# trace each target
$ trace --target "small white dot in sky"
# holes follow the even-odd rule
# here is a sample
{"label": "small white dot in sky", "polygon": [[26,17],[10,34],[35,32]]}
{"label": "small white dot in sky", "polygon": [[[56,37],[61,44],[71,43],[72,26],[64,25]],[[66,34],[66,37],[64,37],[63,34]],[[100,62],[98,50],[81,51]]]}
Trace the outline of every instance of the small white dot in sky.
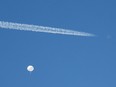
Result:
{"label": "small white dot in sky", "polygon": [[30,65],[27,67],[27,69],[30,73],[31,72],[34,70],[34,66]]}

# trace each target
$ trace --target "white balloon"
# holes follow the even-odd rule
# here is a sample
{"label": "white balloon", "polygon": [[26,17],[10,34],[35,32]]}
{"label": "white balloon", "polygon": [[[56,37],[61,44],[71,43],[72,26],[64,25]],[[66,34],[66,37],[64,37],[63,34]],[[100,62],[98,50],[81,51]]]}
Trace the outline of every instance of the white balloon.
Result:
{"label": "white balloon", "polygon": [[31,72],[34,70],[34,67],[31,65],[30,64],[27,68],[28,71]]}

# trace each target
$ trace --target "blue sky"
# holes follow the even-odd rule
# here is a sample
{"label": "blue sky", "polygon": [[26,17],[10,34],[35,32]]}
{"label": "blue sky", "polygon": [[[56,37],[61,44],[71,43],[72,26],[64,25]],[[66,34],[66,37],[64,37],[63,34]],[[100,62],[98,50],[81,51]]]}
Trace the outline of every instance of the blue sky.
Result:
{"label": "blue sky", "polygon": [[[20,23],[33,24],[45,26],[64,28],[96,34],[96,37],[81,37],[73,36],[59,35],[43,33],[28,32],[26,31],[9,30],[0,28],[0,69],[1,67],[0,76],[0,87],[116,87],[116,46],[115,47],[116,42],[115,25],[116,15],[115,8],[116,10],[115,0],[27,0],[29,1],[23,0],[0,0],[0,20],[3,21],[16,22]],[[26,67],[31,64],[35,67],[35,71],[31,75],[27,72]]]}

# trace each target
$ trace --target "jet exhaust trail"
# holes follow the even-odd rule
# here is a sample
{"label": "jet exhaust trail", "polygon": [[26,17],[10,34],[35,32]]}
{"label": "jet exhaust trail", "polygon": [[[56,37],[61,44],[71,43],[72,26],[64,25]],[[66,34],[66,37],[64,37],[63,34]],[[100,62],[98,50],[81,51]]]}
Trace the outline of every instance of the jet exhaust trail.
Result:
{"label": "jet exhaust trail", "polygon": [[25,24],[16,23],[8,22],[0,21],[0,28],[8,29],[21,30],[28,31],[41,32],[51,33],[58,34],[70,35],[81,36],[94,36],[94,34],[93,34],[82,32],[70,30],[59,28],[46,27],[42,26],[35,25]]}

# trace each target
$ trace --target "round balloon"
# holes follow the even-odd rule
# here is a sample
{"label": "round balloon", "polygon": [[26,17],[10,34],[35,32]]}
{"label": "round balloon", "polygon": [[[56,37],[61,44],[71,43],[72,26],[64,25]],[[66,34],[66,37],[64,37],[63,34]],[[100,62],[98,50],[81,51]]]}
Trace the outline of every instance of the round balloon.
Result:
{"label": "round balloon", "polygon": [[31,65],[30,64],[27,68],[28,71],[31,72],[34,70],[34,67]]}

